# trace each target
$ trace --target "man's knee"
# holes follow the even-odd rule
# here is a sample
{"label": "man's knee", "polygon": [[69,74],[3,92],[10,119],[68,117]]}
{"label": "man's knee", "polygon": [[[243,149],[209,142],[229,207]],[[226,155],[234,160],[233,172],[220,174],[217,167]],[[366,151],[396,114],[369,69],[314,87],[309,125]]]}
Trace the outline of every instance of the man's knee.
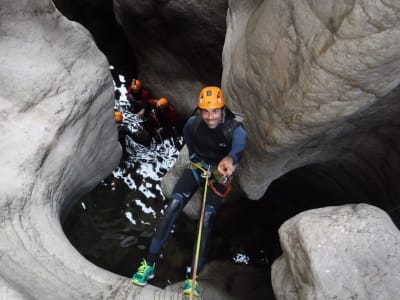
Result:
{"label": "man's knee", "polygon": [[184,204],[184,198],[182,194],[178,193],[175,193],[171,195],[171,201],[168,207],[168,212],[170,213],[174,213],[178,212],[183,208]]}
{"label": "man's knee", "polygon": [[207,218],[211,218],[215,217],[216,213],[216,210],[214,206],[208,205],[205,208],[205,217]]}

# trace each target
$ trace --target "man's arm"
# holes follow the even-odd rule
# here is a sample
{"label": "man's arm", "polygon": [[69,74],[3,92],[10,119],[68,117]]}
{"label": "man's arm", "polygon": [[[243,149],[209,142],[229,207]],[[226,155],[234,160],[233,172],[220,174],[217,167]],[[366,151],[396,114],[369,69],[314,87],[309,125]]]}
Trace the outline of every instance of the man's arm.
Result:
{"label": "man's arm", "polygon": [[232,142],[231,151],[229,152],[229,156],[231,156],[233,160],[233,164],[235,164],[239,163],[243,155],[245,149],[247,145],[247,133],[243,126],[240,125],[235,128],[232,134]]}
{"label": "man's arm", "polygon": [[231,176],[235,170],[237,165],[242,157],[247,144],[247,133],[243,126],[237,126],[234,130],[232,134],[232,145],[231,150],[228,155],[221,160],[218,165],[218,171],[224,176]]}

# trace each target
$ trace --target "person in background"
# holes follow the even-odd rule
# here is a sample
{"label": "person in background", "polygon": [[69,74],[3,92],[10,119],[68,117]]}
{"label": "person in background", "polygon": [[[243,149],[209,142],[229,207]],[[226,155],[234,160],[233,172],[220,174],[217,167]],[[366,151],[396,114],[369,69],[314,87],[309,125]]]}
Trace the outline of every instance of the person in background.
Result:
{"label": "person in background", "polygon": [[166,97],[162,97],[158,99],[150,99],[145,109],[144,115],[148,120],[151,127],[155,129],[155,133],[162,139],[173,137],[175,140],[178,136],[178,132],[176,127],[177,123],[177,115],[175,107],[171,105]]}
{"label": "person in background", "polygon": [[[169,237],[172,228],[183,209],[198,188],[207,188],[204,212],[204,220],[200,243],[199,258],[197,262],[197,271],[200,271],[204,264],[208,250],[211,233],[214,222],[221,204],[229,192],[233,175],[241,159],[247,143],[247,134],[242,124],[234,120],[234,114],[225,106],[224,93],[219,87],[209,86],[201,90],[198,101],[199,115],[192,116],[186,123],[183,130],[183,136],[189,151],[190,160],[176,184],[171,195],[170,202],[164,216],[160,219],[151,242],[147,256],[143,261],[131,279],[132,284],[143,286],[154,277],[156,262],[162,249]],[[196,247],[194,248],[192,267],[185,282],[184,294],[189,295],[193,289],[195,296],[199,296],[199,288],[197,280],[192,281],[193,276],[192,272],[196,263],[195,259]],[[210,175],[208,179],[209,186],[205,186],[205,174]]]}
{"label": "person in background", "polygon": [[118,130],[118,140],[122,148],[122,154],[121,161],[127,159],[129,155],[126,149],[126,141],[125,136],[127,135],[133,137],[133,135],[127,127],[122,124],[123,118],[123,113],[119,111],[114,111],[114,115]]}
{"label": "person in background", "polygon": [[137,79],[132,79],[132,80],[128,88],[126,96],[129,101],[131,106],[131,110],[133,113],[137,113],[139,116],[143,115],[146,106],[150,96],[150,93],[148,89],[142,85],[141,81]]}

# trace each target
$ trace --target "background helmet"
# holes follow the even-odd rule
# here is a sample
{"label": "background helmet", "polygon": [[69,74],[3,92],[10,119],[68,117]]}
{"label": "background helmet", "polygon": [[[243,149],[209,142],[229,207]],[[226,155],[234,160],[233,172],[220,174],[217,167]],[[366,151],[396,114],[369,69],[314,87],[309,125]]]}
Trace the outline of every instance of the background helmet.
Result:
{"label": "background helmet", "polygon": [[132,79],[131,84],[132,90],[135,94],[136,93],[140,90],[141,86],[141,81],[137,79]]}
{"label": "background helmet", "polygon": [[117,123],[121,123],[123,119],[123,115],[122,112],[118,111],[116,111],[114,112],[115,120]]}
{"label": "background helmet", "polygon": [[222,90],[218,87],[212,86],[207,86],[209,87],[204,87],[201,91],[199,95],[199,99],[198,106],[201,109],[211,109],[220,108],[224,107],[225,104],[224,99],[224,94]]}
{"label": "background helmet", "polygon": [[156,107],[161,109],[167,107],[168,105],[168,99],[164,97],[162,97],[157,101],[156,106]]}

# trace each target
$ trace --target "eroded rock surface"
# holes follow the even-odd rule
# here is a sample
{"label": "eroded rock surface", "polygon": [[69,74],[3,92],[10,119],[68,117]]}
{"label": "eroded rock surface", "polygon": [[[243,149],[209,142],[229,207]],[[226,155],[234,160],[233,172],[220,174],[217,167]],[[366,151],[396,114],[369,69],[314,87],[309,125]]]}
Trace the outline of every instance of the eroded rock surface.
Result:
{"label": "eroded rock surface", "polygon": [[375,207],[363,204],[324,208],[306,211],[288,220],[280,229],[281,242],[284,253],[279,259],[274,262],[272,269],[272,282],[277,300],[284,299],[395,299],[400,298],[400,252],[398,246],[400,242],[400,233],[386,213]]}
{"label": "eroded rock surface", "polygon": [[65,212],[72,201],[88,191],[118,163],[121,152],[117,145],[117,133],[113,118],[113,86],[106,58],[99,52],[88,31],[81,26],[66,19],[56,10],[51,1],[2,1],[0,12],[1,25],[0,38],[0,78],[1,86],[0,97],[1,127],[0,138],[2,142],[0,161],[2,173],[0,181],[1,200],[0,257],[1,294],[8,299],[91,299],[115,298],[119,295],[128,295],[121,287],[126,281],[89,263],[76,251],[65,237],[60,224],[60,214]]}
{"label": "eroded rock surface", "polygon": [[[241,183],[250,198],[260,198],[272,180],[292,169],[306,164],[330,160],[344,154],[359,156],[356,152],[359,145],[352,143],[369,130],[371,139],[379,140],[383,147],[389,142],[376,133],[377,117],[381,122],[380,126],[395,127],[398,131],[399,125],[393,115],[384,117],[381,112],[390,105],[390,110],[398,110],[398,104],[384,99],[400,83],[400,45],[398,41],[400,33],[400,5],[395,1],[301,1],[230,1],[227,34],[224,47],[223,63],[224,67],[222,83],[228,95],[228,101],[234,109],[239,109],[246,113],[246,125],[249,129],[250,148],[246,155]],[[359,120],[367,115],[371,122]],[[343,140],[343,135],[350,138]]]}

